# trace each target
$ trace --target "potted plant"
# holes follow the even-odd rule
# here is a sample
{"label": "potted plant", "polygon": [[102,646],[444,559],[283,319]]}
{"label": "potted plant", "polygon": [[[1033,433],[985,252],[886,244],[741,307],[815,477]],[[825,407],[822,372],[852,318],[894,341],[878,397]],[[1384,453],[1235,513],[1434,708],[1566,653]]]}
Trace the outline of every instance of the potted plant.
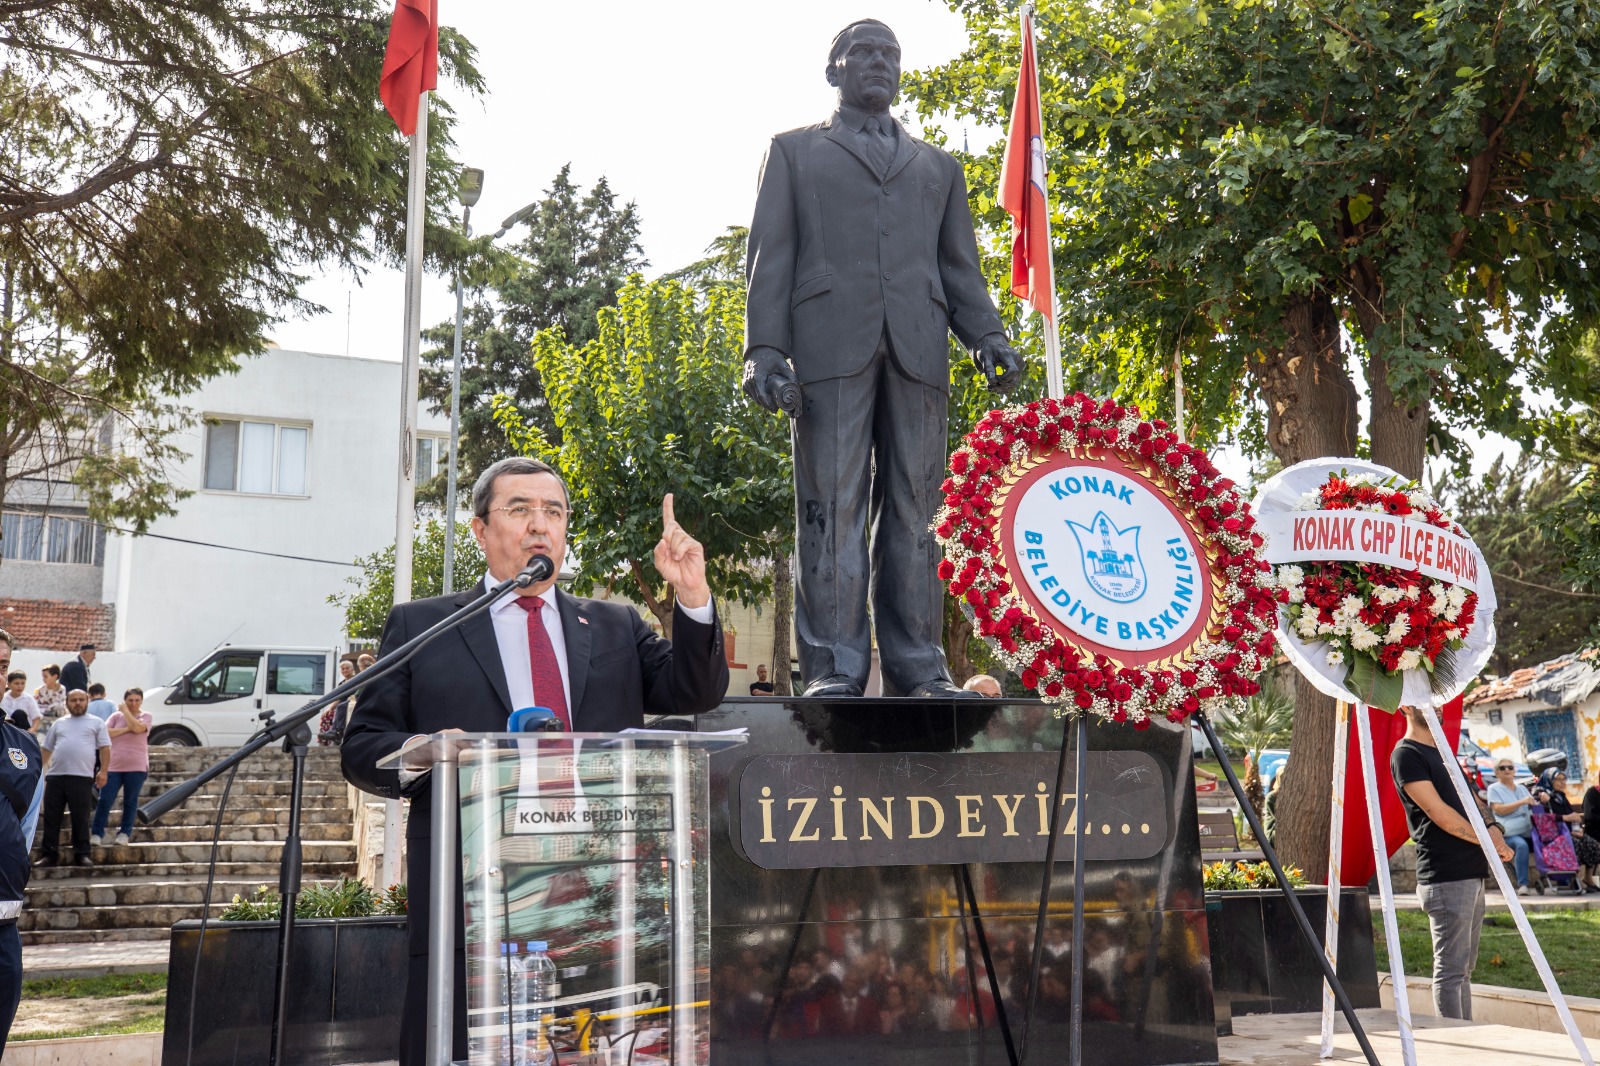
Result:
{"label": "potted plant", "polygon": [[[1216,862],[1203,868],[1214,991],[1218,1002],[1218,1015],[1306,1012],[1320,1010],[1323,979],[1321,964],[1296,927],[1294,917],[1268,862]],[[1379,1007],[1372,923],[1366,888],[1343,888],[1340,899],[1338,975],[1355,1008]],[[1326,918],[1327,886],[1307,884],[1299,868],[1289,867],[1284,871],[1315,931],[1322,931]]]}
{"label": "potted plant", "polygon": [[[285,1061],[321,1066],[392,1059],[402,1009],[403,975],[408,964],[405,885],[396,885],[380,895],[361,881],[347,878],[331,884],[307,886],[298,898],[289,976],[288,1030],[284,1040]],[[199,920],[184,920],[173,925],[169,959],[169,984],[162,1062],[199,1066],[267,1059],[275,991],[278,932],[281,898],[264,885],[249,897],[235,895],[229,906],[202,931]]]}

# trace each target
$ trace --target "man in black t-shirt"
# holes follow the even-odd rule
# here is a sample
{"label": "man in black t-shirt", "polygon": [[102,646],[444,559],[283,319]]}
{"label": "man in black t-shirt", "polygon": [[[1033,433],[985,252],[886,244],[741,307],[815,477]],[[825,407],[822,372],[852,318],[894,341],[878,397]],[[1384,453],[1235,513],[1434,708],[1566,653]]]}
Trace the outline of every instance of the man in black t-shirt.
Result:
{"label": "man in black t-shirt", "polygon": [[775,686],[768,678],[768,668],[766,664],[757,664],[757,680],[749,685],[749,695],[754,696],[771,696],[775,694]]}
{"label": "man in black t-shirt", "polygon": [[[1411,837],[1416,843],[1419,902],[1429,918],[1434,951],[1433,1000],[1436,1016],[1472,1020],[1471,977],[1476,961],[1485,907],[1483,879],[1490,874],[1486,859],[1451,776],[1461,774],[1454,760],[1441,756],[1422,710],[1406,707],[1408,730],[1391,755],[1391,772],[1405,809]],[[1510,860],[1513,854],[1497,824],[1489,823],[1490,835],[1503,862]]]}

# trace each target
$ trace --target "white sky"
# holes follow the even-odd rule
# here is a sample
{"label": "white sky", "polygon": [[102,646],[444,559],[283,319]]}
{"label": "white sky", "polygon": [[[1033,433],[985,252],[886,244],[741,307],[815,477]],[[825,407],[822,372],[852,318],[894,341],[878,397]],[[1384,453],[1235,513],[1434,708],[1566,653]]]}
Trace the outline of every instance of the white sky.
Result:
{"label": "white sky", "polygon": [[[642,219],[641,242],[653,276],[693,262],[728,225],[750,222],[758,168],[771,134],[821,120],[834,109],[835,95],[822,76],[830,42],[840,28],[861,17],[879,18],[893,27],[902,44],[904,66],[909,70],[950,60],[964,48],[963,22],[943,4],[926,0],[822,0],[776,5],[701,0],[690,6],[621,0],[604,5],[441,0],[441,18],[476,44],[488,92],[476,101],[445,85],[457,112],[457,158],[486,172],[483,196],[472,212],[475,232],[492,232],[502,218],[541,196],[562,164],[572,162],[574,180],[585,190],[604,174],[621,202],[636,201]],[[329,313],[280,325],[272,335],[284,348],[345,353],[349,299],[348,352],[353,356],[399,359],[403,332],[403,272],[372,270],[360,285],[339,270],[317,276],[301,292]],[[424,289],[423,326],[445,321],[455,310],[448,279],[430,275]]]}

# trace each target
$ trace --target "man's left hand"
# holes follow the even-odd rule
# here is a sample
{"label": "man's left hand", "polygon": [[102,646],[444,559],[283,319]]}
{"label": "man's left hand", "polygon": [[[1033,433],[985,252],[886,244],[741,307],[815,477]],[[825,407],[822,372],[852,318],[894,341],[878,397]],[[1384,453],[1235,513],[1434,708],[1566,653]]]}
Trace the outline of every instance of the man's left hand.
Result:
{"label": "man's left hand", "polygon": [[107,771],[102,770],[95,775],[94,782],[96,788],[103,788],[108,780]]}
{"label": "man's left hand", "polygon": [[1020,356],[1000,334],[991,334],[980,342],[975,359],[985,376],[990,388],[1003,393],[1008,392],[1022,381],[1023,376]]}
{"label": "man's left hand", "polygon": [[673,494],[669,493],[662,498],[663,536],[654,549],[654,562],[657,570],[675,590],[677,601],[688,609],[702,607],[710,601],[710,593],[705,574],[705,556],[703,546],[683,529],[674,519]]}

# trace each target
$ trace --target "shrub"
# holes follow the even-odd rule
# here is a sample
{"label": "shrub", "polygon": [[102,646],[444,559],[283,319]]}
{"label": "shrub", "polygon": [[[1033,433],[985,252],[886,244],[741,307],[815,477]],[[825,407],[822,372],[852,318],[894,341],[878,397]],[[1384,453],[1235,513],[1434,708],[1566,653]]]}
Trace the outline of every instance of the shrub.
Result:
{"label": "shrub", "polygon": [[[1251,863],[1242,861],[1231,862],[1219,861],[1204,867],[1203,888],[1208,891],[1222,891],[1278,888],[1279,885],[1270,865],[1264,861]],[[1284,872],[1292,887],[1303,887],[1308,883],[1299,867],[1285,867]]]}
{"label": "shrub", "polygon": [[[312,883],[304,888],[297,899],[296,918],[327,918],[364,917],[376,915],[404,915],[406,911],[406,888],[404,884],[391,885],[381,896],[359,879],[341,878],[338,882],[327,884]],[[277,890],[262,885],[250,896],[235,895],[218,919],[224,921],[278,920],[281,913],[281,897]]]}

